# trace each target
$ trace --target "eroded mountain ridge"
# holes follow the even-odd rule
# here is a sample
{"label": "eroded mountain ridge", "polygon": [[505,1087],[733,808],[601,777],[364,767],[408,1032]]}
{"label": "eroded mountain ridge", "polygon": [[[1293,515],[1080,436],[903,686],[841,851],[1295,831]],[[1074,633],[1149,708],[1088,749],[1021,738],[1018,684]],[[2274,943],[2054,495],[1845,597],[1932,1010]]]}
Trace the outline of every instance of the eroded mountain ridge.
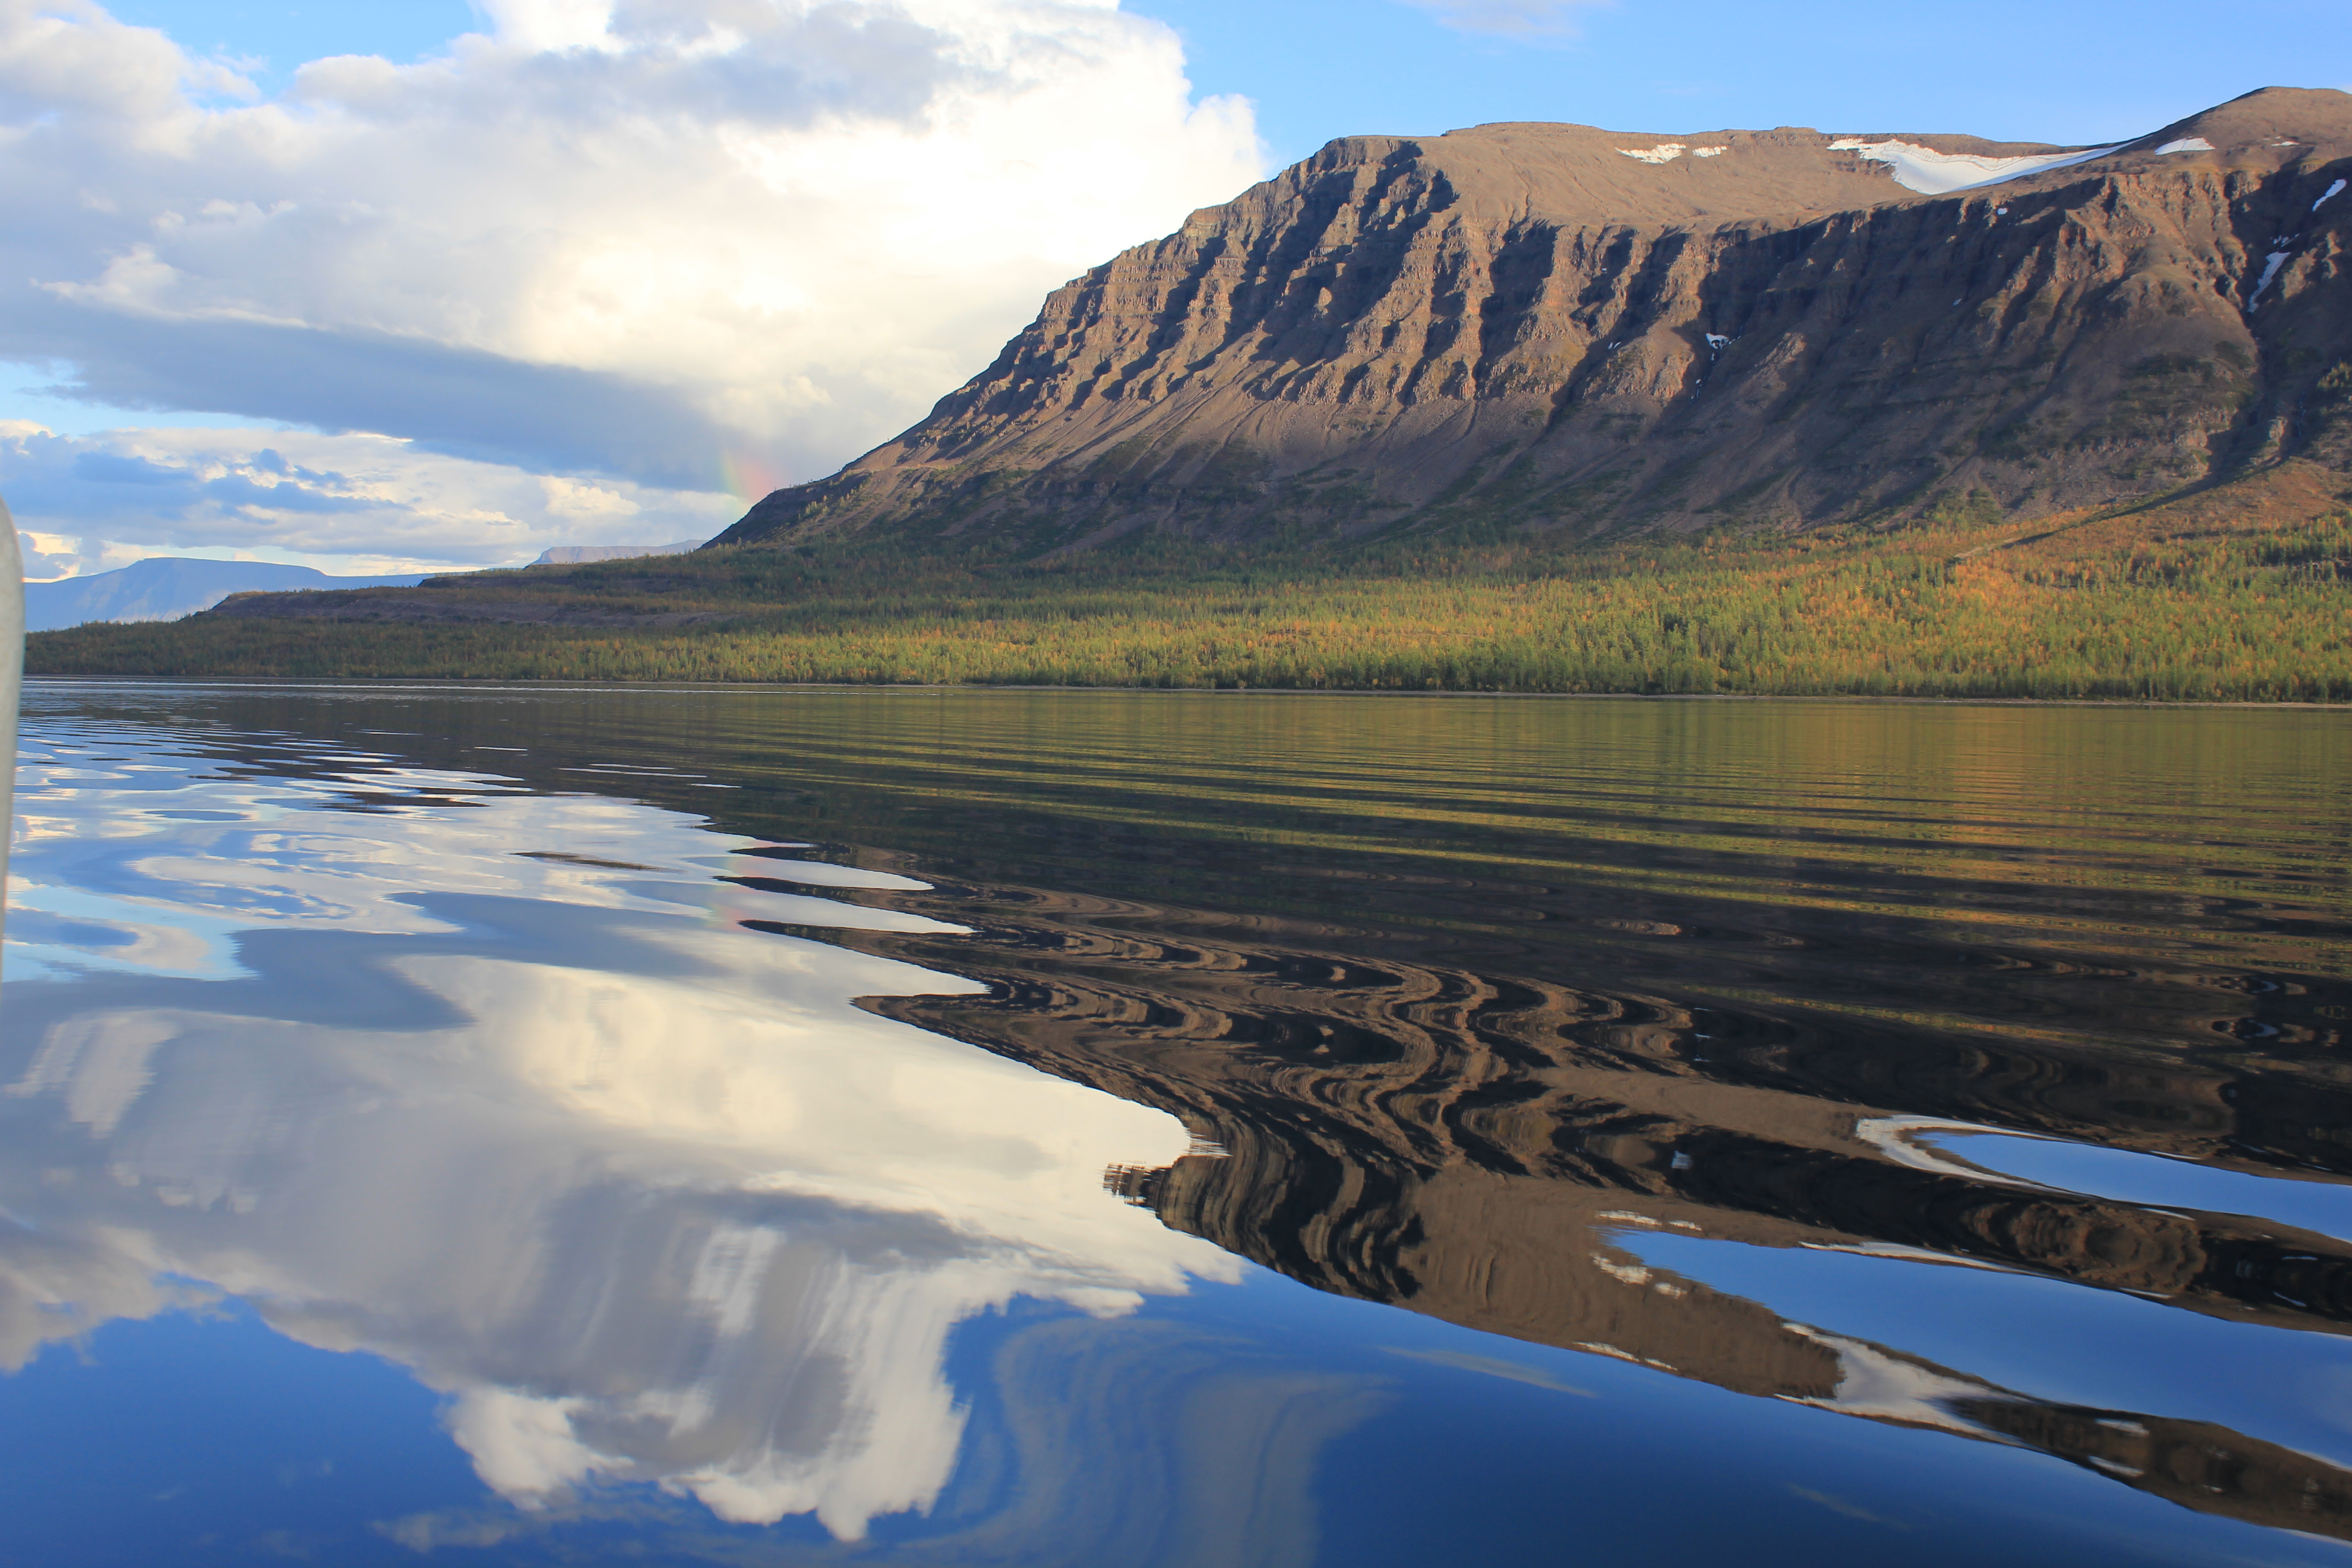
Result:
{"label": "eroded mountain ridge", "polygon": [[2116,147],[2072,149],[1923,135],[1837,136],[1799,129],[1658,137],[1546,124],[1496,124],[1428,139],[1349,138],[1064,286],[990,366],[916,426],[828,479],[773,492],[719,540],[776,542],[864,529],[983,541],[1024,552],[1087,545],[1153,527],[1204,537],[1526,530],[1594,536],[1651,528],[1801,527],[1970,510],[2029,517],[2159,493],[2294,456],[2352,468],[2352,94],[2269,88]]}

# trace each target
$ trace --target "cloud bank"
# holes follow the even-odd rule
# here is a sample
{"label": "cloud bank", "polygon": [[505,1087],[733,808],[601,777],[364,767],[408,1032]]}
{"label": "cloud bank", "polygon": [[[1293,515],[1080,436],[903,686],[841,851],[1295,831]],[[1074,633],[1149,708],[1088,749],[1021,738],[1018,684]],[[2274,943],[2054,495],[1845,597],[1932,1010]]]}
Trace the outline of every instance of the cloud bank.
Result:
{"label": "cloud bank", "polygon": [[542,473],[436,453],[415,443],[373,435],[323,435],[298,430],[135,429],[79,437],[58,436],[29,422],[0,421],[0,476],[16,518],[27,578],[44,580],[110,570],[147,555],[226,552],[334,563],[348,572],[394,572],[419,559],[466,569],[513,564],[553,545],[586,538],[709,538],[733,520],[740,508],[732,496],[640,485],[620,479]]}
{"label": "cloud bank", "polygon": [[[0,360],[47,367],[55,393],[128,409],[191,410],[400,440],[408,454],[708,496],[816,477],[903,426],[982,365],[1055,283],[1257,178],[1262,156],[1244,102],[1192,99],[1172,32],[1092,0],[489,0],[487,28],[413,66],[352,56],[306,64],[278,97],[87,0],[0,0],[0,184],[14,221],[0,237]],[[53,536],[120,526],[108,498],[47,489],[41,509],[19,502],[15,467],[0,469],[20,519]],[[399,541],[410,560],[474,560],[480,552],[462,532],[420,523]],[[394,536],[353,512],[331,535],[347,553],[392,557]]]}

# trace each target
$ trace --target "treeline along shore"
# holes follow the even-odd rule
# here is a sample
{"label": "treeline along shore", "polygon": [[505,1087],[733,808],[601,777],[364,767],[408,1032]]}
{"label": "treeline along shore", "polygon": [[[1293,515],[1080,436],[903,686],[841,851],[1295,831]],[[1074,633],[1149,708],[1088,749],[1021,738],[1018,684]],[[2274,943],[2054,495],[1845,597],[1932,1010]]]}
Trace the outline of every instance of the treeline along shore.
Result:
{"label": "treeline along shore", "polygon": [[1766,535],[1747,531],[1580,546],[1458,533],[1348,546],[1279,538],[1228,547],[1160,538],[1043,561],[867,538],[709,549],[684,557],[468,574],[407,588],[244,596],[178,622],[83,626],[29,637],[26,669],[36,674],[156,677],[887,683],[2340,702],[2352,700],[2352,500],[2343,472],[2292,460],[2250,479],[2148,505],[2021,521],[1965,504],[1904,524]]}

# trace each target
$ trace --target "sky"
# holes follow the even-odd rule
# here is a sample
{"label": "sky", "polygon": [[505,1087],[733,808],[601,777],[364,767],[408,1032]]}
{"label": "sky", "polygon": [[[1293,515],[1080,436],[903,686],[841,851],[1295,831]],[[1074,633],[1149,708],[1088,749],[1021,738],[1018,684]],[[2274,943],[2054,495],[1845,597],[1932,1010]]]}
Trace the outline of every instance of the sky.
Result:
{"label": "sky", "polygon": [[351,574],[509,565],[556,545],[708,538],[772,486],[819,478],[909,424],[988,362],[1055,285],[1345,133],[1425,134],[1503,119],[1569,121],[1659,134],[1795,123],[1840,132],[1948,132],[2074,146],[2132,137],[2260,85],[2352,87],[2345,0],[2241,0],[2220,26],[2210,5],[1987,0],[1958,8],[1843,0],[0,0],[0,182],[13,221],[0,234],[0,480],[36,578],[88,574],[156,553],[274,560]]}

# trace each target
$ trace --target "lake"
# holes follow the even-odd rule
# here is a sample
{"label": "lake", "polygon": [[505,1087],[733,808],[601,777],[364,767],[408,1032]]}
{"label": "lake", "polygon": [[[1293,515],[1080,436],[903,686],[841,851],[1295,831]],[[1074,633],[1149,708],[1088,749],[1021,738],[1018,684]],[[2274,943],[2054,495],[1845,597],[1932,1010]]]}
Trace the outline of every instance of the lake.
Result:
{"label": "lake", "polygon": [[2327,710],[992,690],[242,686],[33,681],[26,695],[0,1021],[0,1560],[35,1563],[837,1563],[1238,1568],[1456,1563],[2340,1563],[2352,1536],[2352,720]]}

